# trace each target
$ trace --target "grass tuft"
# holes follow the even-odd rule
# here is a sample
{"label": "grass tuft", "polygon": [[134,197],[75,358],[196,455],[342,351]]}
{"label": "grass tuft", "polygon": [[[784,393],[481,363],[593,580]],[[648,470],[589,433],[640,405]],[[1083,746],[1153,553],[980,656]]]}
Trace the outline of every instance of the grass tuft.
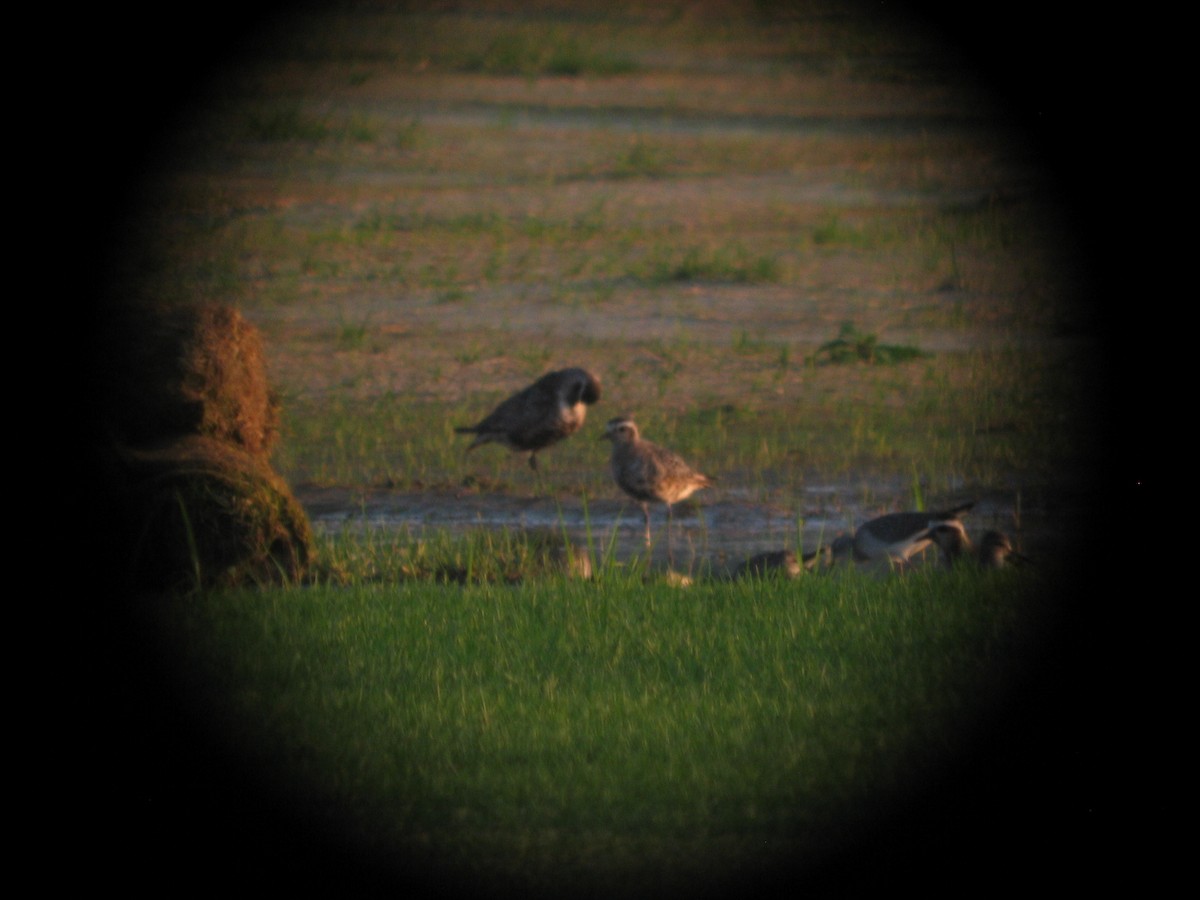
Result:
{"label": "grass tuft", "polygon": [[740,244],[712,248],[691,247],[681,253],[666,251],[657,253],[647,265],[644,277],[649,284],[701,281],[747,284],[771,283],[781,280],[782,272],[780,264],[774,257],[753,254]]}
{"label": "grass tuft", "polygon": [[877,334],[861,332],[852,322],[843,322],[837,338],[820,346],[811,359],[817,364],[843,364],[857,362],[865,362],[872,365],[895,364],[925,357],[929,355],[917,348],[905,345],[879,344]]}

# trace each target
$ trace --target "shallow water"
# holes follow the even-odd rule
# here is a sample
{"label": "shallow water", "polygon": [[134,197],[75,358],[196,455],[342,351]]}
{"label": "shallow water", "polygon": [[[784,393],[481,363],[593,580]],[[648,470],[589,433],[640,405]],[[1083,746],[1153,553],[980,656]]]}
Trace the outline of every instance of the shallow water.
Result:
{"label": "shallow water", "polygon": [[[577,546],[586,547],[590,541],[598,555],[612,545],[616,560],[626,560],[645,554],[643,514],[640,505],[631,500],[523,495],[459,491],[407,491],[307,487],[296,492],[317,531],[333,535],[347,529],[398,530],[416,536],[439,533],[461,534],[483,528],[563,531]],[[808,486],[794,505],[775,504],[725,491],[696,497],[674,507],[668,556],[665,506],[651,505],[652,565],[690,572],[725,572],[757,553],[785,549],[809,552],[878,515],[905,509],[906,491],[898,485],[882,492],[874,486],[870,501],[864,503],[862,486],[845,484]],[[974,498],[975,506],[963,519],[969,533],[975,537],[992,528],[1011,534],[1018,549],[1035,558],[1052,532],[1045,511],[1020,507],[1016,493],[991,492]],[[927,562],[936,559],[932,548],[924,554]]]}

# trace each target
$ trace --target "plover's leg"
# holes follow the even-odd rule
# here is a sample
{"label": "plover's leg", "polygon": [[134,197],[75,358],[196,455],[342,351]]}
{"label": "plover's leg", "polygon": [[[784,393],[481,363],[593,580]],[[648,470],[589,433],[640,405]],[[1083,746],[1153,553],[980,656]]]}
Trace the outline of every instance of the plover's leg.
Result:
{"label": "plover's leg", "polygon": [[538,496],[545,496],[546,492],[544,487],[542,473],[536,459],[536,452],[530,454],[529,459],[529,464],[534,474],[535,486],[535,491]]}
{"label": "plover's leg", "polygon": [[666,505],[667,516],[666,531],[667,555],[668,569],[673,569],[673,561],[672,542],[671,538],[672,534],[672,523],[673,519],[672,506],[669,502]]}

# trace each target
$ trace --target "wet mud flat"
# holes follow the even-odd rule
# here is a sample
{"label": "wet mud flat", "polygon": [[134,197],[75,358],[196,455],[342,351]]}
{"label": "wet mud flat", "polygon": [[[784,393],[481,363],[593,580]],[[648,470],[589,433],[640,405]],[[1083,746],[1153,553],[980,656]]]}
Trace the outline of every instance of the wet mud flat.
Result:
{"label": "wet mud flat", "polygon": [[[485,529],[555,534],[598,557],[610,551],[618,563],[646,557],[642,507],[634,501],[603,497],[589,498],[502,494],[471,491],[399,491],[384,489],[306,486],[296,491],[316,530],[327,535],[368,531],[399,532],[416,539],[437,534],[461,535]],[[708,501],[690,500],[674,507],[668,555],[665,506],[651,505],[652,546],[649,561],[652,568],[724,576],[755,554],[783,550],[809,553],[876,516],[906,508],[900,503],[859,502],[851,485],[822,485],[806,489],[795,508],[740,496],[728,490]],[[1061,517],[1044,508],[1021,507],[1016,496],[996,491],[974,497],[975,506],[962,518],[969,534],[976,540],[989,528],[1004,531],[1025,554],[1037,560],[1051,554]],[[937,562],[936,550],[929,548],[918,560],[927,563]]]}

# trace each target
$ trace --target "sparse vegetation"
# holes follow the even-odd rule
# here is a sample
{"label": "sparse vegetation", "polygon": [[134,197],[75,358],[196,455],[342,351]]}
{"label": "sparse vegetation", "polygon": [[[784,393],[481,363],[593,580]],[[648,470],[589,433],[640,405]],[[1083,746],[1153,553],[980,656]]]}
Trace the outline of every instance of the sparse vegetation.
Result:
{"label": "sparse vegetation", "polygon": [[781,272],[778,262],[769,256],[753,254],[741,245],[736,245],[712,248],[688,248],[681,254],[674,252],[665,252],[650,261],[646,277],[651,284],[660,284],[682,281],[707,281],[731,283],[768,283],[780,280]]}
{"label": "sparse vegetation", "polygon": [[863,362],[874,365],[884,365],[920,359],[929,355],[915,347],[902,345],[880,344],[877,335],[862,332],[851,322],[844,322],[841,327],[837,338],[821,345],[811,359],[818,364],[842,364],[854,362]]}
{"label": "sparse vegetation", "polygon": [[658,177],[666,174],[671,169],[668,154],[663,145],[658,145],[639,137],[618,159],[614,172],[617,177]]}
{"label": "sparse vegetation", "polygon": [[336,345],[339,350],[349,351],[362,349],[366,344],[370,332],[369,327],[369,321],[365,319],[361,321],[350,321],[339,314],[339,318]]}

